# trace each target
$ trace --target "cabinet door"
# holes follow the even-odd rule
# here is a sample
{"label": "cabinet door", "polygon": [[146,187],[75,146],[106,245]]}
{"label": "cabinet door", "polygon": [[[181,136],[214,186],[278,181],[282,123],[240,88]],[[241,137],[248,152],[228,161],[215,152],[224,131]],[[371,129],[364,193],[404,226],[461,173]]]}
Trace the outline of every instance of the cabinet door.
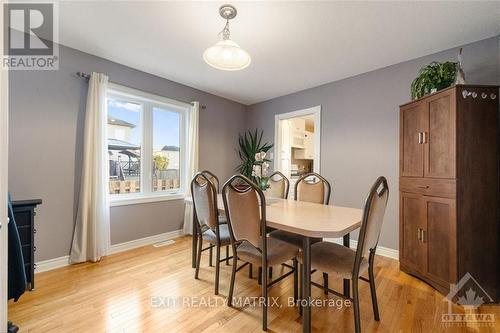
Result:
{"label": "cabinet door", "polygon": [[292,127],[292,131],[300,133],[304,133],[305,131],[305,119],[301,118],[293,118],[291,119]]}
{"label": "cabinet door", "polygon": [[305,158],[308,159],[314,159],[314,133],[312,132],[306,131],[305,134]]}
{"label": "cabinet door", "polygon": [[457,264],[456,260],[457,256],[456,241],[456,203],[454,199],[431,197],[424,196],[427,224],[427,228],[424,234],[424,241],[427,245],[428,256],[427,265],[427,275],[438,283],[447,287],[451,283],[455,283],[457,275]]}
{"label": "cabinet door", "polygon": [[423,196],[419,194],[400,192],[400,259],[402,263],[411,268],[425,274],[426,270],[427,256],[427,250],[426,245],[422,240],[422,231],[426,229],[425,210]]}
{"label": "cabinet door", "polygon": [[441,178],[456,178],[455,166],[456,146],[455,139],[456,131],[455,94],[454,90],[450,90],[427,99],[425,120],[426,120],[424,136],[425,165],[424,174],[425,177]]}
{"label": "cabinet door", "polygon": [[424,162],[423,157],[424,157],[422,139],[422,133],[425,126],[425,111],[424,104],[421,102],[416,104],[412,104],[401,108],[400,115],[400,176],[419,177],[423,177]]}

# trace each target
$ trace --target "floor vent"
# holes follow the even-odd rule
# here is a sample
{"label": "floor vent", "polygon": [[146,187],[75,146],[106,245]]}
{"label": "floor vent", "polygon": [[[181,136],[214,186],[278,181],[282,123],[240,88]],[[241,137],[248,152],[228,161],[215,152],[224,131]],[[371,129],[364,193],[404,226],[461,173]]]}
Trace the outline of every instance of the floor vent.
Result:
{"label": "floor vent", "polygon": [[167,241],[163,241],[153,244],[153,247],[160,247],[170,245],[175,243],[175,241],[173,240],[165,240]]}

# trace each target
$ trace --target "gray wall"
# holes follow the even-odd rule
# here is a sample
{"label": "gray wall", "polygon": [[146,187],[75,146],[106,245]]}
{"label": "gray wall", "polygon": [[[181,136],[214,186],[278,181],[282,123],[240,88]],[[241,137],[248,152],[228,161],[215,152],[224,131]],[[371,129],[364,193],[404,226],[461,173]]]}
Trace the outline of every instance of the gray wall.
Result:
{"label": "gray wall", "polygon": [[[322,106],[321,123],[321,173],[333,183],[332,204],[361,208],[368,189],[378,175],[385,175],[388,179],[391,193],[379,245],[394,249],[398,249],[398,177],[399,155],[399,105],[410,101],[409,86],[421,67],[432,61],[456,60],[457,48],[385,68],[274,99],[248,107],[248,129],[263,128],[267,141],[274,142],[274,118],[276,114],[289,112],[318,105]],[[481,84],[500,84],[499,36],[464,46],[463,59],[467,82]]]}
{"label": "gray wall", "polygon": [[[200,168],[213,170],[223,179],[228,179],[239,161],[235,152],[238,132],[244,131],[246,117],[245,106],[216,96],[66,47],[60,46],[60,69],[56,71],[10,71],[10,125],[9,188],[15,199],[42,198],[44,202],[37,211],[36,261],[68,255],[71,243],[80,178],[84,117],[87,82],[74,76],[77,71],[89,73],[93,71],[107,73],[113,82],[170,98],[188,101],[198,100],[208,108],[200,111]],[[115,244],[179,229],[182,225],[184,204],[182,200],[171,201],[111,208],[111,243]]]}
{"label": "gray wall", "polygon": [[[15,199],[42,198],[44,202],[37,214],[36,261],[68,255],[70,249],[80,177],[84,115],[87,84],[74,76],[76,71],[107,73],[113,82],[170,98],[188,101],[198,100],[208,108],[200,112],[200,168],[215,170],[223,180],[230,176],[239,160],[235,152],[238,132],[257,127],[264,129],[267,141],[274,141],[274,115],[322,104],[322,173],[333,182],[333,204],[360,207],[370,184],[380,174],[386,175],[390,182],[392,193],[380,244],[390,248],[398,248],[397,203],[398,173],[398,105],[409,100],[409,85],[420,67],[433,60],[455,60],[456,49],[425,57],[285,96],[247,107],[231,101],[87,54],[62,46],[60,50],[60,71],[16,71],[10,73],[10,125],[9,188]],[[179,229],[183,218],[183,201],[171,201],[111,208],[111,242],[115,244]],[[498,84],[500,80],[499,38],[492,38],[465,46],[464,59],[467,79],[469,83]]]}

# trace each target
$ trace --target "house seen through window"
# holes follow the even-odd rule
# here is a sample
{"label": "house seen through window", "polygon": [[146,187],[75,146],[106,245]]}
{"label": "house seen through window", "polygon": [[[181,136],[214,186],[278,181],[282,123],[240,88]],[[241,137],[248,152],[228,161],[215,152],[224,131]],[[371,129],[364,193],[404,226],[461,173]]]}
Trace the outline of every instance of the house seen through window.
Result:
{"label": "house seen through window", "polygon": [[140,92],[135,95],[118,91],[110,90],[107,97],[108,117],[107,127],[109,166],[109,191],[112,197],[139,197],[183,192],[184,186],[182,180],[183,170],[186,166],[184,141],[187,108],[177,105],[171,105],[162,100],[156,100],[149,95],[147,97],[141,96]]}

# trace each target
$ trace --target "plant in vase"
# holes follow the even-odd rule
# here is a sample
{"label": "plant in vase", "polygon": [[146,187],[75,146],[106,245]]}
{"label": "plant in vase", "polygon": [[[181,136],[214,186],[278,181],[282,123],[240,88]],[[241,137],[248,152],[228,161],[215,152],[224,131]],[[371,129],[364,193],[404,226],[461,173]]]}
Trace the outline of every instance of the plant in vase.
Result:
{"label": "plant in vase", "polygon": [[263,151],[255,154],[255,160],[254,164],[252,168],[252,178],[255,183],[264,191],[269,187],[268,180],[269,182],[269,177],[267,177],[269,166],[268,160],[266,158],[266,152]]}
{"label": "plant in vase", "polygon": [[[238,172],[253,180],[258,185],[262,188],[260,184],[260,179],[258,180],[254,175],[254,166],[257,165],[261,167],[258,177],[264,177],[266,176],[261,174],[263,164],[266,163],[266,173],[270,160],[266,158],[267,153],[274,145],[266,142],[262,143],[263,132],[261,129],[260,133],[257,129],[254,131],[247,131],[244,135],[240,134],[239,137],[239,155],[241,162],[237,169]],[[263,179],[266,185],[268,180]],[[268,186],[263,189],[265,190]]]}

